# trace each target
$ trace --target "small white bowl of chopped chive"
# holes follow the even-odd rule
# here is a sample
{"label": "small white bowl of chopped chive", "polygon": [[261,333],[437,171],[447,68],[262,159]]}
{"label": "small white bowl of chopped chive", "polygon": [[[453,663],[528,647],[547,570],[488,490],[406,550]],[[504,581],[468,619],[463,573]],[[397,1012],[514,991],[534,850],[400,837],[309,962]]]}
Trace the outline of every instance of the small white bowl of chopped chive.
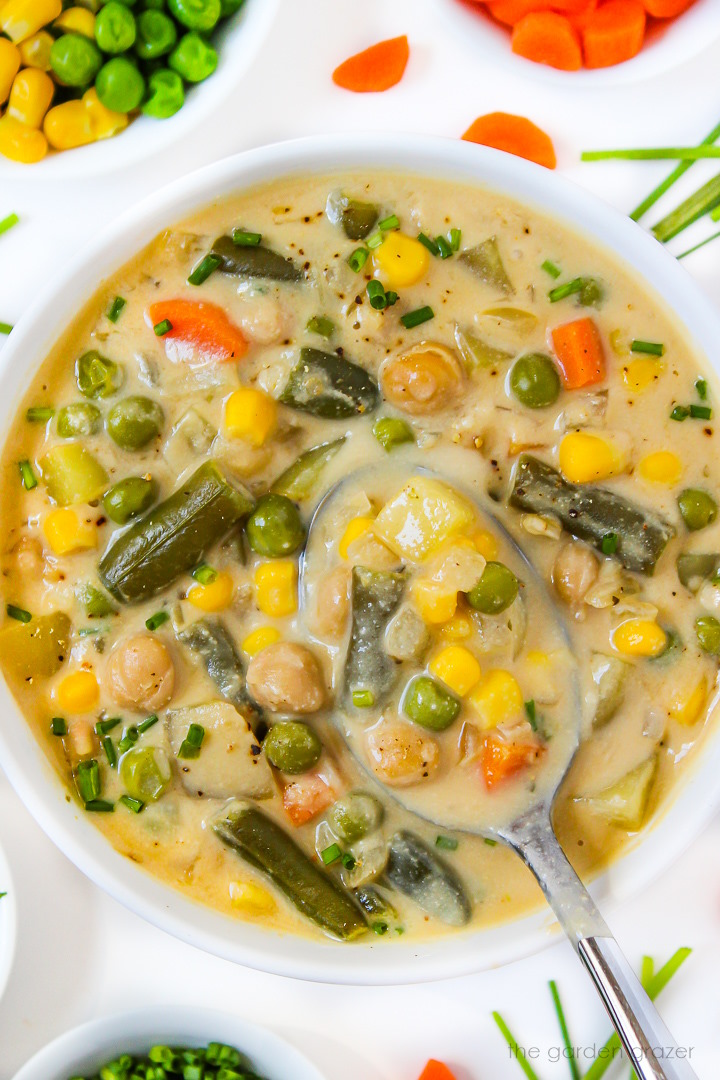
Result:
{"label": "small white bowl of chopped chive", "polygon": [[14,955],[16,936],[16,898],[8,864],[2,849],[0,847],[0,997],[1,999],[10,974]]}
{"label": "small white bowl of chopped chive", "polygon": [[64,1034],[39,1051],[16,1075],[14,1080],[92,1080],[112,1076],[113,1080],[127,1080],[140,1076],[149,1080],[201,1077],[205,1080],[287,1080],[324,1080],[318,1070],[293,1047],[272,1033],[231,1014],[209,1010],[171,1006],[159,1006],[131,1012],[112,1015],[89,1022]]}
{"label": "small white bowl of chopped chive", "polygon": [[213,115],[220,103],[229,98],[259,51],[275,17],[280,0],[145,0],[138,6],[117,0],[90,0],[61,11],[62,0],[38,0],[28,15],[26,0],[9,0],[0,6],[0,103],[8,101],[0,122],[0,176],[46,179],[81,177],[120,170],[156,154],[184,138]]}

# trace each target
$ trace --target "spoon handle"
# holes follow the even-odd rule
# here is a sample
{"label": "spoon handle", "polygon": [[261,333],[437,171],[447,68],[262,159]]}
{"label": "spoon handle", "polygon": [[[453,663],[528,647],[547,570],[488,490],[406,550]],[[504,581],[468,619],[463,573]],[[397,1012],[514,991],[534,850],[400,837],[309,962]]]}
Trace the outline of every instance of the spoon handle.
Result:
{"label": "spoon handle", "polygon": [[698,1080],[685,1057],[686,1049],[679,1048],[620,949],[590,895],[570,865],[552,829],[546,807],[539,806],[512,825],[502,836],[523,859],[538,881],[561,926],[593,981],[639,1080]]}

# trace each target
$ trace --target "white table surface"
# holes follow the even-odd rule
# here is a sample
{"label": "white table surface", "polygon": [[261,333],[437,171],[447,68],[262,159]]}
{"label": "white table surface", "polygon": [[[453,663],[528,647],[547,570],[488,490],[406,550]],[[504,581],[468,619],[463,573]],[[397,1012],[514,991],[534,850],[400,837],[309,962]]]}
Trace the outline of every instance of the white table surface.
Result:
{"label": "white table surface", "polygon": [[[104,177],[47,184],[28,171],[18,180],[0,177],[0,217],[16,210],[23,223],[2,238],[0,253],[0,320],[16,322],[38,289],[62,271],[66,258],[128,206],[183,172],[251,146],[306,134],[350,130],[397,130],[458,136],[476,115],[497,109],[528,115],[553,135],[562,172],[626,211],[667,171],[663,164],[580,165],[579,150],[592,146],[678,145],[701,139],[718,120],[717,76],[720,46],[651,83],[593,90],[519,79],[503,53],[495,66],[482,65],[441,16],[444,0],[281,0],[280,18],[237,93],[190,141],[135,168]],[[498,1008],[524,1044],[539,1047],[534,1064],[543,1079],[569,1076],[566,1063],[554,1061],[559,1041],[546,983],[552,977],[560,983],[575,1041],[590,1047],[605,1040],[609,1025],[569,946],[561,942],[535,956],[493,972],[442,983],[405,988],[345,989],[299,983],[242,969],[183,944],[138,919],[94,887],[51,845],[0,774],[0,838],[14,872],[19,910],[19,938],[14,970],[0,1009],[0,1080],[8,1080],[25,1060],[51,1038],[82,1021],[119,1009],[151,1002],[192,1003],[225,1008],[266,1025],[291,1039],[332,1080],[415,1080],[429,1055],[455,1066],[459,1080],[521,1080],[489,1016]],[[633,963],[646,951],[662,961],[679,945],[692,945],[695,954],[662,998],[662,1010],[681,1045],[694,1048],[691,1059],[701,1080],[716,1080],[720,1058],[720,816],[700,838],[689,838],[687,853],[642,896],[612,911],[610,922]],[[411,61],[400,87],[383,95],[351,95],[334,87],[329,76],[338,61],[377,40],[407,31],[411,42]],[[685,262],[704,290],[720,304],[720,241]],[[671,205],[713,173],[700,163],[671,194]],[[709,231],[699,224],[678,242],[679,251]]]}

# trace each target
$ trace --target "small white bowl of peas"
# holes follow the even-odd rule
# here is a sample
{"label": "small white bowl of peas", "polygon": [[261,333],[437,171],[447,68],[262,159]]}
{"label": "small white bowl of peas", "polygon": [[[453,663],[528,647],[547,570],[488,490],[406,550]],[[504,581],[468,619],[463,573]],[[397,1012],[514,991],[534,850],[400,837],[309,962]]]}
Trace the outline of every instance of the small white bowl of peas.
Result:
{"label": "small white bowl of peas", "polygon": [[258,51],[274,19],[279,0],[8,0],[0,6],[0,175],[34,175],[45,178],[114,171],[159,152],[200,124],[233,90]]}

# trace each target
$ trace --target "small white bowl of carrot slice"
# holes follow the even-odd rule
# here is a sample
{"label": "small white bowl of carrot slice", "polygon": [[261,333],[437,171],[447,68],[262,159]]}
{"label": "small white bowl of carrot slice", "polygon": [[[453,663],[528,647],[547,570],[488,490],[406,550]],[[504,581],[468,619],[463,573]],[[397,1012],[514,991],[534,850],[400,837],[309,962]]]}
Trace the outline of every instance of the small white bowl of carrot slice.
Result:
{"label": "small white bowl of carrot slice", "polygon": [[467,41],[497,63],[504,59],[525,75],[561,81],[573,76],[587,84],[609,84],[652,78],[697,56],[720,38],[720,12],[717,0],[437,0]]}

